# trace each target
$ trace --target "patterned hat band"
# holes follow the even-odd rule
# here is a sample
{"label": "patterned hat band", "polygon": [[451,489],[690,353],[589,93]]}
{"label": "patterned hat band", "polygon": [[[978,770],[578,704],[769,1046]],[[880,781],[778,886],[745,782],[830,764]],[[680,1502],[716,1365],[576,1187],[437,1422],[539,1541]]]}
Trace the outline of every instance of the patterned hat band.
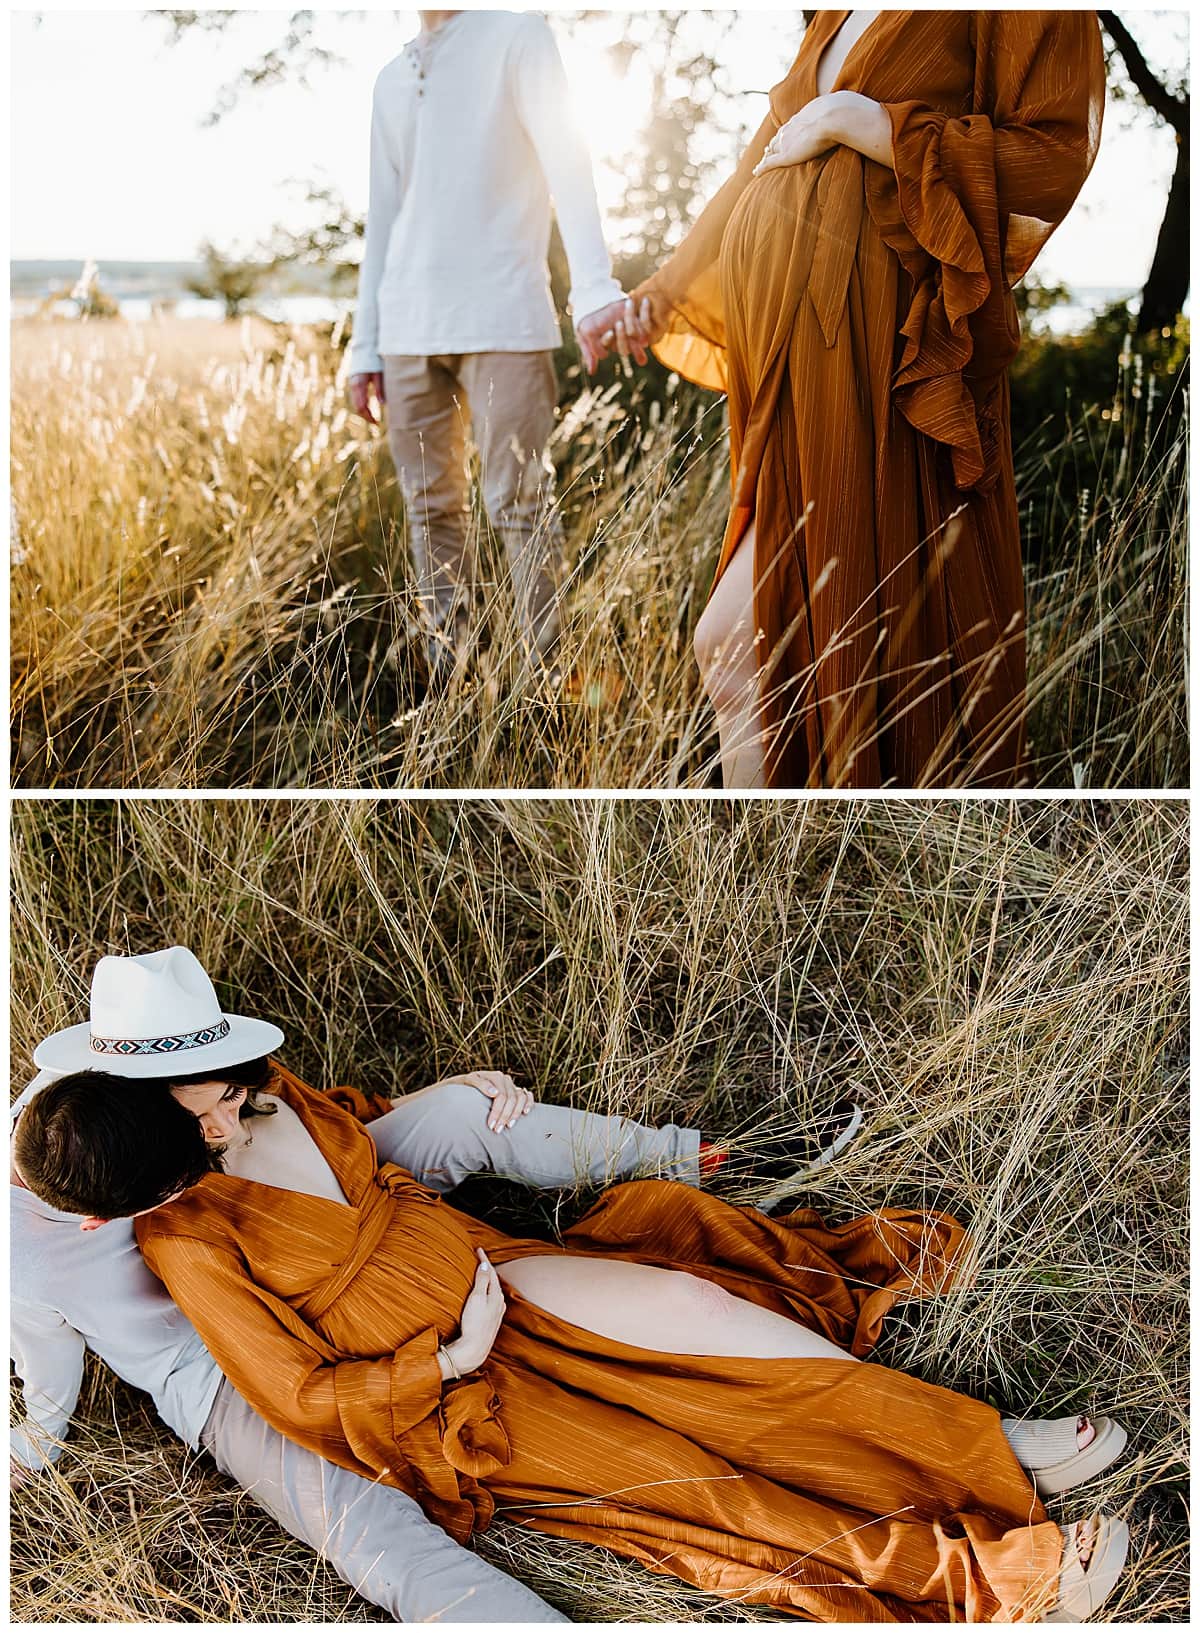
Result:
{"label": "patterned hat band", "polygon": [[214,1025],[200,1030],[171,1036],[136,1040],[120,1038],[106,1038],[93,1035],[90,1040],[90,1048],[94,1053],[127,1057],[175,1053],[203,1047],[221,1040],[230,1033],[230,1022],[223,1018]]}

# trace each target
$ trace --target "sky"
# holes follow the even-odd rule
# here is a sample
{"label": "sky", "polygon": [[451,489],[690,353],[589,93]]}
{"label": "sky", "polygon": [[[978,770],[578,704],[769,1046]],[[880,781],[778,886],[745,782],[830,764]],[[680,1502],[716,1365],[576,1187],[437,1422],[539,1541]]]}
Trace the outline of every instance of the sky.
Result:
{"label": "sky", "polygon": [[[291,82],[244,95],[233,113],[210,129],[203,122],[224,82],[281,35],[287,12],[242,12],[229,35],[198,33],[170,46],[165,22],[139,11],[91,12],[42,10],[13,13],[11,247],[13,259],[173,260],[194,258],[202,240],[244,253],[263,241],[275,224],[302,225],[306,183],[331,184],[355,210],[365,209],[371,88],[377,71],[417,29],[416,11],[374,11],[358,20],[337,12],[320,12],[319,41],[346,58],[345,66],[315,70],[308,85]],[[1040,277],[1076,285],[1138,286],[1149,267],[1173,161],[1173,137],[1130,109],[1110,109],[1099,159],[1079,203],[1037,263]],[[562,17],[555,24],[582,125],[593,149],[602,211],[615,222],[622,181],[613,161],[635,144],[645,105],[637,62],[623,79],[584,27]],[[799,11],[743,10],[726,39],[729,82],[744,89],[745,126],[751,130],[763,116],[765,90],[788,67],[801,32]],[[1138,34],[1163,61],[1180,51],[1180,13],[1148,12],[1136,18]]]}

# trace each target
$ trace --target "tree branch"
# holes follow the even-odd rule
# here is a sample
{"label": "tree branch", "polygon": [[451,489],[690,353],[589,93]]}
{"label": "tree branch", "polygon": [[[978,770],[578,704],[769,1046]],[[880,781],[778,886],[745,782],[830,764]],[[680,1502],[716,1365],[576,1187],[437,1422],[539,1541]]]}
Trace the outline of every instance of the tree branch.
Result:
{"label": "tree branch", "polygon": [[1153,72],[1136,40],[1115,12],[1099,11],[1098,16],[1124,63],[1134,87],[1149,107],[1173,128],[1182,140],[1186,140],[1189,134],[1190,96],[1178,97],[1171,94]]}

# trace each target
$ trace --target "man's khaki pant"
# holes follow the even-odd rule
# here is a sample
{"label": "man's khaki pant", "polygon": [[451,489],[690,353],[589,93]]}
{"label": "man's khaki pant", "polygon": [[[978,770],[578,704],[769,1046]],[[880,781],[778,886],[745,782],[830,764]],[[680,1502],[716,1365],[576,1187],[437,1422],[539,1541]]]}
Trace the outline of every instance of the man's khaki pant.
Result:
{"label": "man's khaki pant", "polygon": [[554,424],[557,390],[551,352],[482,352],[429,357],[389,356],[383,360],[389,442],[407,508],[418,593],[432,625],[454,638],[459,620],[469,606],[474,569],[469,542],[469,487],[466,458],[468,424],[480,455],[482,496],[489,519],[503,541],[522,639],[527,648],[546,658],[553,651],[558,634],[557,571],[562,550],[552,507],[554,472],[546,451]]}

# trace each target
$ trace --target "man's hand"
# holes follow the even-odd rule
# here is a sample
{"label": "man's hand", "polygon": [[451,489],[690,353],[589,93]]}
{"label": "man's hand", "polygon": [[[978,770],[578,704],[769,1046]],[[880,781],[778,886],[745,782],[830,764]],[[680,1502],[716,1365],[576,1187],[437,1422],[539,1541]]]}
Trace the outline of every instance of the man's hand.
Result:
{"label": "man's hand", "polygon": [[383,372],[366,372],[351,375],[349,379],[349,399],[353,411],[378,426],[381,422],[375,407],[375,401],[382,406],[386,401]]}
{"label": "man's hand", "polygon": [[637,310],[630,296],[623,300],[613,302],[584,317],[576,326],[576,333],[590,376],[601,360],[615,352],[623,358],[633,357],[640,366],[648,361],[647,346],[661,336],[661,330],[656,330],[652,320],[650,302],[644,299]]}
{"label": "man's hand", "polygon": [[491,1351],[505,1313],[506,1305],[499,1278],[483,1250],[477,1249],[479,1263],[473,1286],[464,1305],[460,1326],[460,1335],[444,1348],[454,1367],[461,1373],[476,1371],[484,1362]]}
{"label": "man's hand", "polygon": [[35,1472],[29,1468],[14,1455],[10,1453],[10,1492],[14,1492],[20,1488],[32,1483],[35,1478]]}

